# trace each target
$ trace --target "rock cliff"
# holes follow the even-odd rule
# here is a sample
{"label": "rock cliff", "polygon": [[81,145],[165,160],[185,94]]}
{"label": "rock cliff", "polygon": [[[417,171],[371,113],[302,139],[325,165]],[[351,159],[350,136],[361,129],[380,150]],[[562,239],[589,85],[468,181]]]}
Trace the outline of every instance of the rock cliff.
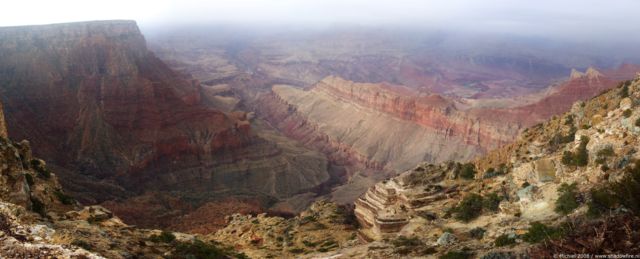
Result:
{"label": "rock cliff", "polygon": [[[117,205],[111,207],[128,221],[147,226],[174,225],[172,220],[210,201],[236,195],[259,202],[263,207],[301,193],[313,191],[330,180],[326,158],[321,154],[286,140],[281,141],[269,131],[253,132],[251,118],[246,112],[230,109],[238,103],[222,89],[205,87],[189,76],[172,70],[147,49],[145,40],[134,21],[97,21],[62,24],[0,28],[0,98],[4,103],[9,136],[14,139],[30,139],[36,155],[44,158],[59,174],[67,190],[81,201],[94,204],[117,199]],[[136,210],[141,201],[154,202],[144,198],[171,190],[182,205],[173,207],[161,205],[152,213]],[[0,130],[0,135],[6,135],[7,130]],[[191,197],[189,202],[179,199]]]}
{"label": "rock cliff", "polygon": [[144,39],[133,21],[108,21],[26,27],[0,28],[2,57],[0,63],[0,77],[10,135],[15,138],[32,138],[32,142],[37,143],[36,153],[65,167],[74,167],[79,171],[103,177],[125,174],[142,169],[155,162],[179,160],[191,156],[209,156],[222,150],[240,147],[248,142],[250,126],[242,117],[233,117],[218,111],[201,108],[196,105],[200,99],[198,83],[174,72],[147,50]]}
{"label": "rock cliff", "polygon": [[485,100],[471,100],[447,97],[435,94],[425,94],[403,86],[384,83],[358,83],[335,77],[327,77],[306,90],[284,85],[275,85],[269,94],[263,94],[256,105],[262,108],[257,112],[286,134],[325,152],[334,160],[347,160],[354,164],[377,170],[403,171],[422,161],[439,162],[450,160],[465,161],[514,140],[520,130],[568,110],[572,102],[590,98],[616,85],[617,80],[634,76],[629,72],[637,69],[622,68],[602,73],[590,67],[585,75],[573,73],[571,79],[551,88],[545,94],[524,98],[524,102],[515,106],[484,105]]}

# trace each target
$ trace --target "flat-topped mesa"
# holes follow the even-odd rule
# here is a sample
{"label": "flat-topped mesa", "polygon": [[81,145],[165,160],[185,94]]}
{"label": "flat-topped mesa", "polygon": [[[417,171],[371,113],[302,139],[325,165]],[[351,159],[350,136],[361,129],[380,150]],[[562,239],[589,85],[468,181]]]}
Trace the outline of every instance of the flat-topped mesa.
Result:
{"label": "flat-topped mesa", "polygon": [[355,201],[355,208],[354,212],[359,223],[366,230],[360,233],[366,239],[378,240],[383,238],[386,233],[395,233],[401,230],[408,222],[409,218],[407,214],[406,208],[402,206],[405,200],[400,196],[403,189],[397,182],[392,179],[378,183],[369,189],[368,191]]}

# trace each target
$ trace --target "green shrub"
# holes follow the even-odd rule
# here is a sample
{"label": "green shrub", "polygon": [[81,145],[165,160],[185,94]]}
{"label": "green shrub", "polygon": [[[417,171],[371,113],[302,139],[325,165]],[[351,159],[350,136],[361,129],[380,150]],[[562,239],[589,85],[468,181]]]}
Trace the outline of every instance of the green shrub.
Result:
{"label": "green shrub", "polygon": [[92,247],[90,244],[83,240],[76,239],[71,242],[71,245],[77,246],[89,251],[93,248]]}
{"label": "green shrub", "polygon": [[561,161],[564,165],[573,166],[586,166],[588,163],[588,158],[589,160],[588,153],[586,147],[589,141],[589,138],[585,136],[581,136],[580,144],[575,154],[569,151],[564,151]]}
{"label": "green shrub", "polygon": [[574,123],[574,119],[573,115],[569,114],[571,115],[567,115],[565,118],[565,120],[564,124],[567,125],[573,125]]}
{"label": "green shrub", "polygon": [[44,179],[48,179],[51,177],[51,173],[40,160],[36,159],[32,159],[31,162],[31,166],[38,174],[37,176]]}
{"label": "green shrub", "polygon": [[[97,224],[107,220],[107,218],[101,217],[90,216],[87,220],[88,223],[93,224]],[[155,235],[152,235],[151,238],[152,240]]]}
{"label": "green shrub", "polygon": [[483,238],[486,231],[485,229],[478,227],[471,229],[469,233],[470,237],[474,238],[475,239],[481,239]]}
{"label": "green shrub", "polygon": [[439,257],[439,259],[466,259],[473,258],[473,253],[466,251],[450,251],[445,254]]}
{"label": "green shrub", "polygon": [[461,169],[460,172],[460,177],[462,177],[464,179],[473,179],[476,173],[475,167],[474,164],[470,163],[467,163],[463,164]]}
{"label": "green shrub", "polygon": [[391,242],[393,245],[397,247],[402,246],[419,246],[423,245],[423,242],[418,239],[417,237],[413,237],[399,236],[399,237]]}
{"label": "green shrub", "polygon": [[399,236],[399,237],[391,242],[394,246],[394,251],[399,254],[402,255],[406,255],[418,250],[418,248],[424,246],[424,243],[421,241],[416,237],[411,237]]}
{"label": "green shrub", "polygon": [[30,199],[32,204],[31,209],[33,211],[39,214],[43,217],[46,217],[46,212],[45,205],[38,199],[34,197],[31,197]]}
{"label": "green shrub", "polygon": [[558,228],[549,227],[541,223],[537,222],[531,223],[527,233],[522,236],[523,240],[530,243],[538,243],[543,241],[548,240],[559,238],[563,236],[563,231]]}
{"label": "green shrub", "polygon": [[166,231],[162,231],[160,235],[153,235],[150,237],[150,241],[157,243],[169,243],[173,242],[176,238],[174,234],[172,232]]}
{"label": "green shrub", "polygon": [[576,165],[579,166],[586,166],[588,163],[588,152],[586,148],[587,145],[589,141],[589,138],[585,136],[581,136],[580,143],[580,144],[577,151],[576,152],[574,160]]}
{"label": "green shrub", "polygon": [[192,242],[182,242],[177,245],[172,253],[168,258],[183,259],[195,258],[202,259],[211,259],[226,258],[230,258],[230,256],[234,256],[237,258],[249,258],[242,254],[238,254],[234,253],[231,249],[225,249],[221,248],[215,243],[206,243],[200,240],[196,240]]}
{"label": "green shrub", "polygon": [[503,234],[495,239],[494,243],[496,247],[500,247],[513,245],[516,243],[515,238],[508,237],[510,236],[506,234]]}
{"label": "green shrub", "polygon": [[460,204],[453,209],[454,217],[458,220],[465,221],[463,222],[468,222],[476,218],[481,215],[482,211],[483,203],[483,199],[480,195],[472,193],[464,197]]}
{"label": "green shrub", "polygon": [[622,99],[623,98],[629,97],[629,90],[628,86],[625,81],[623,88],[622,87],[619,93],[619,95]]}
{"label": "green shrub", "polygon": [[497,193],[494,192],[487,195],[483,198],[483,208],[488,210],[490,211],[497,212],[499,209],[499,205],[502,200],[502,196],[501,198]]}
{"label": "green shrub", "polygon": [[563,135],[559,133],[556,134],[550,139],[549,144],[554,147],[561,144],[565,144],[574,141],[575,137],[575,134],[577,130],[573,125],[567,135]]}
{"label": "green shrub", "polygon": [[609,157],[615,155],[615,153],[612,147],[610,146],[608,146],[602,149],[597,152],[597,156],[602,157]]}
{"label": "green shrub", "polygon": [[620,181],[613,183],[591,190],[591,199],[587,206],[589,206],[588,215],[593,217],[598,216],[617,208],[623,206],[628,209],[637,214],[640,213],[640,159],[631,164],[626,167],[624,176]]}
{"label": "green shrub", "polygon": [[488,168],[485,172],[483,176],[483,178],[487,179],[490,178],[505,174],[506,171],[507,173],[507,168],[505,164],[501,164],[498,169],[490,168]]}
{"label": "green shrub", "polygon": [[577,194],[576,192],[577,188],[575,183],[570,185],[563,183],[558,189],[559,197],[556,201],[555,206],[555,212],[565,215],[569,214],[575,210],[579,205],[577,198]]}
{"label": "green shrub", "polygon": [[69,205],[73,204],[74,203],[74,199],[71,197],[65,194],[60,190],[56,190],[55,189],[54,194],[62,204]]}
{"label": "green shrub", "polygon": [[305,249],[301,248],[293,248],[288,250],[290,251],[288,252],[295,254],[299,254],[305,252]]}
{"label": "green shrub", "polygon": [[561,160],[562,164],[567,165],[567,166],[574,165],[574,155],[572,152],[568,151],[564,151],[563,155]]}
{"label": "green shrub", "polygon": [[640,118],[638,118],[637,120],[636,118],[635,125],[635,126],[640,127]]}
{"label": "green shrub", "polygon": [[317,243],[306,240],[303,240],[302,242],[305,246],[309,247],[313,247],[317,246]]}
{"label": "green shrub", "polygon": [[33,186],[35,184],[34,179],[32,175],[28,173],[25,174],[25,179],[27,183],[29,186]]}
{"label": "green shrub", "polygon": [[632,114],[632,111],[629,109],[625,109],[627,110],[624,110],[622,114],[625,118],[629,118]]}

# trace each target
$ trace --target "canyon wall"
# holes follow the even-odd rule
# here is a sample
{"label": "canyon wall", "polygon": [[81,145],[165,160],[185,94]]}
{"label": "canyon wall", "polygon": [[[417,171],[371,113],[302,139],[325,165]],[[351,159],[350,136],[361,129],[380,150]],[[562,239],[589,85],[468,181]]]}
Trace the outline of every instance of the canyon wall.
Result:
{"label": "canyon wall", "polygon": [[[177,198],[190,197],[190,206],[158,206],[163,210],[170,210],[175,217],[186,211],[177,208],[199,206],[211,200],[236,195],[248,198],[257,197],[266,204],[319,188],[330,179],[326,157],[321,154],[287,141],[274,141],[272,134],[252,131],[252,118],[242,111],[223,111],[208,103],[216,96],[202,88],[199,82],[188,75],[175,72],[148,50],[144,38],[134,21],[97,21],[77,23],[0,28],[0,98],[4,103],[9,136],[14,139],[30,139],[36,155],[45,158],[59,173],[66,188],[82,202],[94,204],[119,198],[122,211],[131,211],[131,206],[140,206],[134,197],[153,191],[164,193],[172,191]],[[135,223],[153,224],[150,219],[122,213],[123,217]],[[159,215],[167,215],[168,211],[155,211]],[[5,130],[0,130],[0,135],[6,135]],[[4,124],[0,116],[0,125]]]}
{"label": "canyon wall", "polygon": [[632,77],[635,72],[640,70],[636,66],[626,65],[614,70],[601,72],[591,68],[582,74],[573,73],[570,79],[551,88],[545,93],[523,98],[521,103],[507,105],[498,101],[487,106],[488,101],[446,97],[436,94],[425,94],[404,86],[385,83],[359,83],[332,76],[325,78],[306,90],[286,85],[275,85],[270,93],[261,95],[257,103],[259,113],[289,136],[322,150],[336,160],[343,159],[374,170],[403,171],[420,162],[440,162],[448,160],[467,160],[512,141],[520,130],[568,110],[573,102],[593,97],[599,93],[616,85],[617,80]]}
{"label": "canyon wall", "polygon": [[[437,127],[429,127],[371,108],[359,105],[355,102],[334,97],[323,88],[321,83],[311,90],[307,91],[284,85],[275,85],[272,92],[261,97],[260,102],[262,109],[258,112],[287,135],[302,142],[320,149],[336,160],[347,160],[373,170],[372,171],[387,169],[395,170],[410,167],[421,161],[442,161],[450,159],[463,160],[470,159],[486,147],[470,144],[476,143],[479,136],[477,129],[479,123],[475,122],[468,128],[471,135],[454,134],[450,124],[440,123]],[[449,121],[454,121],[453,116]]]}

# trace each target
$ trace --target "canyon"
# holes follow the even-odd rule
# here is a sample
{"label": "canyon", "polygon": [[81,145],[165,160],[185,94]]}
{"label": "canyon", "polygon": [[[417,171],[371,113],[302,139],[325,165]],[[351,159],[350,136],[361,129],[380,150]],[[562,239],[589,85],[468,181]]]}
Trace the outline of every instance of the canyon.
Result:
{"label": "canyon", "polygon": [[[159,227],[195,233],[210,233],[223,227],[226,215],[236,212],[293,215],[306,209],[316,200],[326,198],[341,204],[352,203],[377,182],[409,169],[422,162],[467,161],[514,140],[521,130],[568,110],[572,102],[592,97],[639,72],[639,67],[631,64],[599,69],[589,67],[594,60],[570,61],[565,55],[551,56],[544,54],[533,60],[518,52],[503,54],[494,49],[475,54],[455,39],[439,35],[427,35],[417,40],[412,36],[326,33],[278,38],[273,35],[256,38],[212,37],[196,34],[182,38],[180,34],[159,34],[146,39],[133,21],[99,21],[78,23],[0,28],[0,80],[9,138],[30,140],[36,155],[43,158],[57,173],[65,190],[83,204],[102,204],[128,223],[146,227]],[[513,49],[533,47],[513,43]],[[432,43],[438,51],[421,46]],[[570,71],[572,67],[583,68],[585,72]]]}
{"label": "canyon", "polygon": [[[143,225],[168,223],[163,219],[175,217],[216,199],[236,196],[262,208],[266,204],[316,188],[329,180],[326,160],[321,154],[286,140],[276,143],[268,139],[274,134],[265,131],[257,134],[252,132],[249,114],[241,111],[228,112],[207,107],[203,103],[207,92],[196,79],[172,70],[146,48],[145,40],[134,21],[105,21],[22,27],[8,27],[0,29],[0,81],[9,137],[17,139],[30,139],[34,147],[34,153],[50,162],[50,166],[58,171],[65,189],[82,202],[92,204],[116,200],[129,206],[112,206],[128,221]],[[173,205],[159,204],[158,210],[141,214],[135,210],[128,210],[151,193],[168,191],[179,194]]]}

